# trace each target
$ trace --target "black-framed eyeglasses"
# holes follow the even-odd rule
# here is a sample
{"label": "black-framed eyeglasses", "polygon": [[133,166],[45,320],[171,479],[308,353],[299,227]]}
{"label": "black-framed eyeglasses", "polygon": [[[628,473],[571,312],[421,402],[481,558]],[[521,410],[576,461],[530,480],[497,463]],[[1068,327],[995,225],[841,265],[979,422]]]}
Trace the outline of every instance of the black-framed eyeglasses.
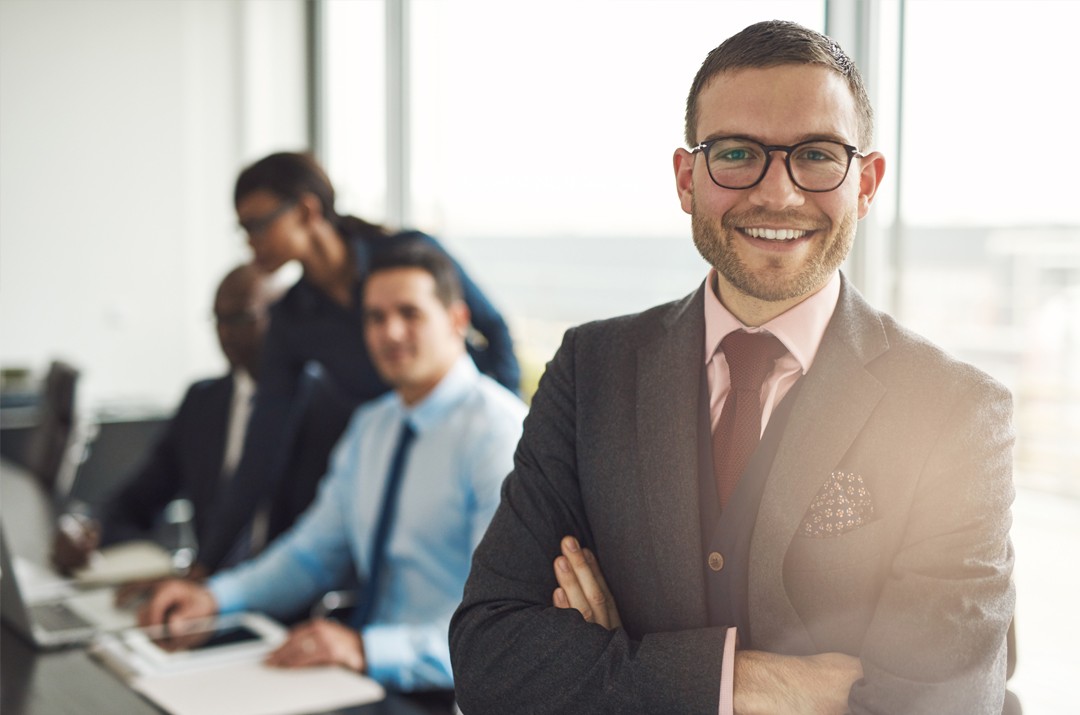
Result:
{"label": "black-framed eyeglasses", "polygon": [[286,199],[277,207],[265,215],[240,221],[239,227],[249,235],[253,236],[261,234],[273,224],[279,218],[296,205],[297,201],[294,199]]}
{"label": "black-framed eyeglasses", "polygon": [[829,192],[839,187],[846,178],[853,158],[865,156],[854,146],[831,140],[810,140],[791,145],[768,145],[743,137],[718,137],[701,143],[692,149],[691,153],[702,153],[706,159],[708,173],[715,184],[723,188],[738,190],[751,188],[760,183],[768,171],[774,152],[781,151],[785,153],[784,161],[790,178],[796,187],[806,192]]}

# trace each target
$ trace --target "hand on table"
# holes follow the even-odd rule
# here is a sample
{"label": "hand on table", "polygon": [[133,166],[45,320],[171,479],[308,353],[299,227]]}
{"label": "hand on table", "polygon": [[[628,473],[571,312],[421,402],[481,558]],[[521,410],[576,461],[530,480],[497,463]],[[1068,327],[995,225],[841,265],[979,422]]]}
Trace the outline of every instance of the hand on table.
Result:
{"label": "hand on table", "polygon": [[193,581],[178,579],[169,579],[155,586],[148,600],[139,610],[138,621],[141,626],[164,625],[173,620],[186,620],[205,617],[213,615],[219,610],[212,593],[204,586]]}
{"label": "hand on table", "polygon": [[101,537],[101,527],[98,521],[83,514],[65,513],[58,519],[58,527],[54,535],[51,554],[52,561],[62,573],[68,574],[87,565],[91,555],[100,545]]}
{"label": "hand on table", "polygon": [[277,667],[296,668],[318,665],[340,665],[360,673],[367,671],[362,639],[358,632],[336,621],[321,619],[316,619],[302,624],[292,629],[287,640],[276,650],[267,657],[266,664]]}

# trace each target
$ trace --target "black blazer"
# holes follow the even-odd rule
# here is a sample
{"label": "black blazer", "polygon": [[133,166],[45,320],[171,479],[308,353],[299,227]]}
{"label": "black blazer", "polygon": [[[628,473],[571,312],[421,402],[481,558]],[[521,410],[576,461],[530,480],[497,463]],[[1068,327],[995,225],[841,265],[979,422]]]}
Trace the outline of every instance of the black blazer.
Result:
{"label": "black blazer", "polygon": [[190,386],[176,413],[133,476],[103,507],[101,516],[104,532],[104,542],[109,543],[141,536],[151,530],[166,504],[174,499],[183,497],[191,500],[195,508],[195,528],[200,544],[204,542],[212,521],[210,516],[217,492],[224,454],[230,406],[233,392],[233,380],[231,374],[217,378],[200,381]]}
{"label": "black blazer", "polygon": [[220,480],[234,382],[230,375],[193,383],[164,432],[132,479],[102,509],[105,543],[143,536],[150,530],[168,502],[179,497],[189,498],[194,506],[195,533],[199,543],[198,562],[213,572],[219,568],[240,535],[244,538],[249,534],[246,523],[264,498],[270,500],[268,541],[288,529],[314,498],[318,482],[325,470],[326,456],[347,418],[347,412],[314,395],[308,408],[319,413],[321,420],[306,419],[304,428],[297,430],[296,440],[314,448],[309,451],[319,457],[294,460],[289,479],[282,480],[270,494],[263,491],[239,490],[232,484],[222,485]]}

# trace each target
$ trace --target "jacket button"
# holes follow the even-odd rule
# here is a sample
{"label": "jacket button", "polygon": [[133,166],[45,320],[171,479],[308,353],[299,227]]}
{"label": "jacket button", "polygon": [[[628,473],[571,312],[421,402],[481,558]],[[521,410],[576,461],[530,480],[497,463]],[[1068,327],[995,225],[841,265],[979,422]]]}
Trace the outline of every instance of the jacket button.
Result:
{"label": "jacket button", "polygon": [[724,563],[724,557],[718,552],[711,552],[708,557],[708,562],[709,568],[715,572],[722,570]]}

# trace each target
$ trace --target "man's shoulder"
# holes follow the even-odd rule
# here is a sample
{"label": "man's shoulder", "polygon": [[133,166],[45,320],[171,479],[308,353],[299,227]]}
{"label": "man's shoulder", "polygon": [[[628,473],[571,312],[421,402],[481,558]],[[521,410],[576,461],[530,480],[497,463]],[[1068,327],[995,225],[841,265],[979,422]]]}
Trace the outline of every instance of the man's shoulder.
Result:
{"label": "man's shoulder", "polygon": [[852,286],[845,281],[840,297],[817,358],[827,360],[851,350],[869,372],[890,388],[911,391],[940,392],[942,396],[981,389],[1007,396],[1008,390],[992,377],[904,324],[888,313],[874,307]]}
{"label": "man's shoulder", "polygon": [[354,409],[350,420],[351,424],[374,420],[375,422],[388,419],[399,410],[395,391],[390,390],[372,399],[362,403]]}
{"label": "man's shoulder", "polygon": [[901,323],[889,314],[880,313],[881,319],[889,345],[889,350],[882,358],[878,372],[893,375],[911,384],[921,383],[932,389],[955,391],[985,390],[998,393],[1008,393],[1007,388],[991,375]]}
{"label": "man's shoulder", "polygon": [[700,288],[688,295],[638,312],[586,322],[570,329],[567,335],[573,335],[577,340],[630,342],[639,343],[649,340],[667,330],[673,321],[680,319],[688,313],[695,315],[703,324],[704,318]]}
{"label": "man's shoulder", "polygon": [[193,399],[205,399],[223,394],[231,390],[232,384],[232,377],[230,373],[225,375],[197,380],[188,387],[185,398],[185,401]]}
{"label": "man's shoulder", "polygon": [[489,376],[484,374],[479,374],[475,387],[470,394],[468,401],[471,405],[471,409],[479,413],[487,414],[497,419],[523,419],[527,411],[527,407],[518,396]]}

